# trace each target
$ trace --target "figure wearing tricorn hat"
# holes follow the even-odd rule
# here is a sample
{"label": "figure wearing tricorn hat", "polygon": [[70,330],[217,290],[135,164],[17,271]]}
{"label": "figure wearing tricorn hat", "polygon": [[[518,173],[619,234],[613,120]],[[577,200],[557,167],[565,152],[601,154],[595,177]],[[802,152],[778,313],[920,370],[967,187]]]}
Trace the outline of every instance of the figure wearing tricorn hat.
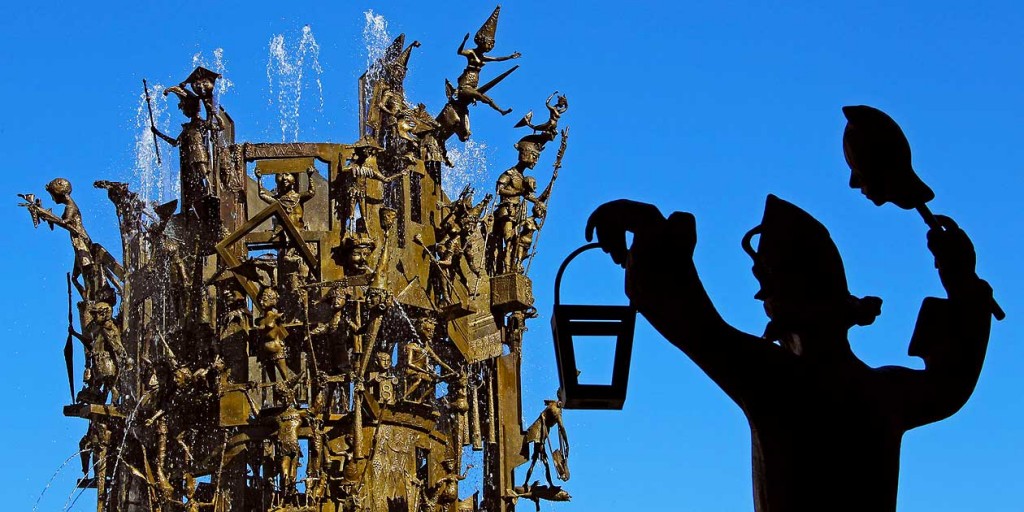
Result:
{"label": "figure wearing tricorn hat", "polygon": [[348,220],[346,227],[347,232],[352,233],[357,232],[357,220],[368,214],[367,205],[367,189],[369,180],[376,180],[383,184],[389,183],[402,177],[408,173],[407,169],[389,176],[383,175],[374,165],[370,165],[369,159],[377,155],[383,148],[370,138],[365,137],[353,144],[353,155],[343,170],[342,177],[348,200],[346,207],[345,215]]}
{"label": "figure wearing tricorn hat", "polygon": [[216,81],[222,75],[199,65],[178,87],[184,89],[186,85],[190,86],[192,90],[201,101],[206,111],[207,115],[206,119],[213,126],[218,126],[218,114],[215,109],[215,103],[214,94]]}
{"label": "figure wearing tricorn hat", "polygon": [[485,54],[495,48],[495,37],[500,7],[498,6],[474,36],[475,48],[466,49],[465,45],[469,38],[469,33],[465,36],[458,49],[458,53],[467,58],[467,66],[458,79],[457,95],[460,101],[467,102],[482,101],[503,115],[510,113],[512,109],[502,109],[489,97],[478,89],[480,72],[486,63],[503,61],[520,58],[519,52],[514,52],[508,56],[498,57],[492,57]]}
{"label": "figure wearing tricorn hat", "polygon": [[[895,510],[901,438],[906,431],[950,416],[963,406],[975,387],[985,355],[989,333],[991,288],[974,273],[972,243],[949,219],[928,233],[929,248],[949,276],[943,280],[949,299],[926,299],[911,346],[911,354],[925,358],[924,371],[894,366],[871,368],[854,355],[846,334],[853,325],[869,325],[880,312],[880,299],[854,297],[848,290],[842,260],[825,227],[801,209],[772,195],[768,197],[762,222],[744,237],[743,247],[754,260],[754,274],[762,287],[755,297],[762,301],[770,322],[763,337],[743,333],[726,323],[708,298],[692,261],[697,234],[693,215],[676,212],[666,220],[655,206],[621,199],[600,206],[588,220],[587,239],[596,231],[599,244],[627,271],[626,290],[631,302],[663,336],[687,354],[744,412],[751,427],[756,511]],[[626,249],[625,232],[634,233],[632,246]]]}
{"label": "figure wearing tricorn hat", "polygon": [[178,149],[179,154],[182,206],[183,212],[191,208],[203,197],[208,195],[209,185],[212,179],[211,172],[211,161],[208,143],[209,123],[201,119],[200,112],[201,96],[180,86],[173,86],[165,89],[164,94],[174,93],[179,99],[178,108],[189,118],[188,122],[182,124],[182,130],[176,138],[168,136],[155,127],[151,126],[152,133]]}

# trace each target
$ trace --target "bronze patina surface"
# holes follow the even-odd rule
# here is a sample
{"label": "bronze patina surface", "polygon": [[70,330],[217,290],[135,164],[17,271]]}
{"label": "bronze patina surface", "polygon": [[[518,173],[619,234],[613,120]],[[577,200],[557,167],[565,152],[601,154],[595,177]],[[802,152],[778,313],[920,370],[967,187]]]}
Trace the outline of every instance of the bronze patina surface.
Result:
{"label": "bronze patina surface", "polygon": [[[444,195],[441,182],[450,138],[469,139],[469,106],[482,102],[507,115],[486,93],[516,68],[480,84],[483,65],[520,56],[492,57],[499,12],[496,7],[474,38],[475,48],[457,50],[468,62],[438,115],[406,101],[404,82],[412,49],[403,36],[360,78],[360,135],[350,144],[310,142],[274,143],[234,141],[234,122],[215,97],[218,74],[201,67],[163,93],[176,95],[183,118],[181,133],[167,135],[152,127],[155,141],[179,151],[181,199],[161,205],[147,204],[124,183],[97,181],[117,208],[122,244],[120,258],[90,239],[68,180],[57,177],[45,189],[64,212],[58,216],[33,194],[21,194],[33,222],[67,230],[75,256],[69,279],[69,336],[65,355],[73,401],[63,412],[90,422],[82,446],[82,486],[97,488],[97,511],[446,511],[509,511],[521,497],[533,501],[570,499],[551,477],[568,480],[568,445],[558,401],[548,401],[537,421],[524,431],[520,391],[523,331],[535,315],[529,269],[568,134],[557,126],[569,103],[564,96],[548,98],[549,120],[536,126],[528,114],[521,124],[535,131],[518,141],[519,160],[499,177],[495,192],[477,200],[469,186],[455,199]],[[562,136],[551,182],[541,191],[530,174],[547,143]],[[472,466],[462,461],[467,450],[482,452],[482,488],[467,492],[459,486]],[[85,364],[72,361],[74,338],[85,347]],[[544,467],[545,483],[528,481],[538,462]],[[529,462],[525,481],[515,478],[515,469]]]}

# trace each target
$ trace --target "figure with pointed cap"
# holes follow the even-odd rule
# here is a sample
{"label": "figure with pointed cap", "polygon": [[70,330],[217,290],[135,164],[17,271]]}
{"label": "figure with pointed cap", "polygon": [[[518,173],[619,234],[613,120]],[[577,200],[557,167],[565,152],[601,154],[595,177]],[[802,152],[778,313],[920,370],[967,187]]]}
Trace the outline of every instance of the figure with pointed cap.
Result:
{"label": "figure with pointed cap", "polygon": [[182,124],[182,130],[176,138],[169,137],[154,126],[150,126],[152,133],[180,151],[179,155],[182,205],[182,211],[186,211],[208,194],[208,185],[212,179],[210,154],[208,144],[209,123],[201,119],[200,112],[201,96],[181,86],[173,86],[164,90],[164,95],[172,93],[179,97],[178,107],[189,121]]}
{"label": "figure with pointed cap", "polygon": [[[751,427],[756,511],[868,510],[895,511],[901,438],[908,430],[946,418],[960,409],[971,395],[980,373],[989,337],[991,288],[974,274],[973,264],[957,266],[959,286],[947,286],[948,299],[927,298],[911,343],[910,354],[924,357],[924,370],[893,366],[871,368],[854,355],[847,336],[852,325],[869,325],[880,312],[881,299],[855,297],[849,292],[841,256],[824,226],[803,210],[774,196],[768,197],[762,222],[743,238],[743,248],[754,260],[753,272],[762,287],[755,297],[763,301],[769,321],[764,337],[746,334],[727,324],[714,307],[698,276],[692,259],[697,237],[694,216],[678,212],[665,219],[655,206],[622,199],[601,205],[587,221],[587,240],[596,232],[601,248],[626,269],[626,292],[635,308],[667,339],[689,356],[744,412]],[[930,249],[940,261],[972,261],[974,250],[966,234],[945,220],[946,229],[932,229],[928,234]],[[633,233],[632,246],[626,247],[625,233]]]}
{"label": "figure with pointed cap", "polygon": [[519,58],[520,54],[515,52],[507,56],[499,57],[491,57],[486,54],[494,49],[495,43],[495,37],[500,7],[498,5],[487,20],[481,27],[474,36],[475,48],[466,49],[465,45],[469,38],[468,32],[458,48],[458,54],[467,58],[467,66],[458,79],[457,95],[460,100],[467,103],[482,101],[503,115],[510,113],[511,109],[502,109],[488,96],[478,89],[480,72],[485,64],[489,62],[499,62]]}
{"label": "figure with pointed cap", "polygon": [[[399,55],[385,63],[384,70],[386,74],[384,78],[389,88],[400,93],[404,90],[404,82],[408,69],[408,65],[411,55],[412,49],[420,47],[421,43],[418,41],[413,41],[410,45],[403,50]],[[404,44],[404,37],[402,41]]]}

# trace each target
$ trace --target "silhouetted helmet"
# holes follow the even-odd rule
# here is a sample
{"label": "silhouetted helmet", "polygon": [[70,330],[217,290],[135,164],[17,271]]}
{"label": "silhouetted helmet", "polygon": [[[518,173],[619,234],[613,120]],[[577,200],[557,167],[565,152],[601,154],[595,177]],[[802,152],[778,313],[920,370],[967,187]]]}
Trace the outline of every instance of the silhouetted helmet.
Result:
{"label": "silhouetted helmet", "polygon": [[[773,195],[768,195],[761,224],[747,233],[743,240],[743,248],[754,261],[753,272],[762,287],[754,297],[761,300],[778,299],[809,305],[822,306],[850,324],[869,325],[880,312],[881,299],[873,297],[860,299],[850,294],[841,255],[825,227],[810,215],[796,206]],[[756,252],[751,245],[753,235],[759,235]]]}
{"label": "silhouetted helmet", "polygon": [[[744,249],[754,261],[753,273],[763,287],[754,297],[760,299],[779,293],[789,295],[796,294],[810,298],[844,297],[849,295],[842,259],[826,228],[814,218],[796,206],[773,195],[768,195],[761,224],[748,232],[743,241]],[[750,244],[753,235],[759,235],[756,252]]]}

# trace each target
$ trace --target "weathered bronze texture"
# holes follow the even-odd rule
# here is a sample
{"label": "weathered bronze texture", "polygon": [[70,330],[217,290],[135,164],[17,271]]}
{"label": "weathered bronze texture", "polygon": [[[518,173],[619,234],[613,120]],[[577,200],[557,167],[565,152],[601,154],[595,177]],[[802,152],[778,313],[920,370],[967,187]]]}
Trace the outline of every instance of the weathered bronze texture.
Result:
{"label": "weathered bronze texture", "polygon": [[[514,510],[517,499],[565,501],[570,495],[552,484],[551,464],[557,477],[568,480],[568,446],[559,402],[550,400],[537,422],[524,432],[520,391],[523,332],[536,311],[526,264],[534,253],[554,180],[538,197],[535,179],[522,174],[535,165],[545,142],[555,139],[567,101],[547,99],[551,118],[520,141],[520,162],[498,181],[499,216],[489,193],[475,201],[472,187],[449,199],[441,187],[450,136],[469,139],[468,106],[480,100],[506,115],[485,93],[513,70],[481,85],[478,76],[485,63],[520,57],[491,57],[499,9],[495,9],[475,38],[476,48],[458,50],[469,62],[437,116],[406,101],[404,82],[415,41],[407,47],[403,35],[361,78],[360,134],[352,144],[307,142],[271,143],[234,141],[234,123],[215,98],[218,74],[201,67],[164,93],[175,94],[186,120],[176,138],[162,133],[151,123],[152,134],[180,150],[181,198],[161,205],[147,204],[123,182],[97,181],[116,208],[122,237],[121,261],[90,239],[66,178],[53,179],[45,188],[65,210],[59,217],[32,194],[20,195],[33,223],[61,227],[70,235],[75,260],[68,276],[69,334],[64,351],[73,403],[63,413],[90,421],[82,446],[82,486],[97,488],[97,511],[256,511],[502,512]],[[547,485],[518,484],[514,469],[528,462],[544,464]],[[461,483],[472,468],[482,474],[482,488],[466,492]],[[482,452],[482,468],[463,463],[466,449]],[[557,424],[559,450],[547,453],[549,429]],[[74,338],[83,343],[87,361],[74,365]],[[555,174],[565,150],[564,129]]]}

